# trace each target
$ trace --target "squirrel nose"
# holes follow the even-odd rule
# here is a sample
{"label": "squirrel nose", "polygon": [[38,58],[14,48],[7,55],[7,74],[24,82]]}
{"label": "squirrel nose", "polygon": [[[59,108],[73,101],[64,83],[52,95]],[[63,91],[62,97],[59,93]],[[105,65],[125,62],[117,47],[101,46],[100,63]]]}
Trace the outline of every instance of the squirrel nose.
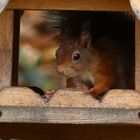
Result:
{"label": "squirrel nose", "polygon": [[60,74],[64,74],[64,70],[62,66],[58,66],[57,69]]}

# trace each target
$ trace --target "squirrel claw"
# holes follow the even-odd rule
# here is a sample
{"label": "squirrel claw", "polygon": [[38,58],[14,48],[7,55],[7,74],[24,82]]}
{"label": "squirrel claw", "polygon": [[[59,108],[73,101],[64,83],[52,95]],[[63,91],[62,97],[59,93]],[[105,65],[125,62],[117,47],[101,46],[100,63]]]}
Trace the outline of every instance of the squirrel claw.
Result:
{"label": "squirrel claw", "polygon": [[99,101],[99,102],[103,102],[102,101],[103,94],[97,95],[99,94],[94,94],[90,89],[83,92],[86,94],[89,94]]}
{"label": "squirrel claw", "polygon": [[53,95],[54,95],[57,90],[47,90],[44,96],[43,95],[43,99],[44,99],[46,103],[48,103]]}

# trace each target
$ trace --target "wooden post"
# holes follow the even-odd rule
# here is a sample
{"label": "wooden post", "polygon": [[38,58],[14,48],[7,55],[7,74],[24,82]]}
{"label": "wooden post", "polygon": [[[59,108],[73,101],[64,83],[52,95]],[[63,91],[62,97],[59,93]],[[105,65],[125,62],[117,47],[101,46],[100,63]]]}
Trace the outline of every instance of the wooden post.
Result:
{"label": "wooden post", "polygon": [[[17,84],[17,66],[15,69],[15,66],[13,67],[14,64],[17,64],[18,60],[15,60],[16,56],[18,56],[19,55],[12,52],[18,49],[16,49],[17,47],[16,42],[18,39],[18,37],[16,33],[15,34],[13,33],[17,30],[14,29],[14,22],[15,12],[12,10],[6,10],[8,11],[4,11],[0,16],[0,89],[5,88],[3,87],[11,86],[13,84]],[[14,34],[17,38],[16,41],[14,36]],[[19,21],[18,17],[17,19],[16,18],[17,22]],[[13,60],[14,57],[14,62]]]}
{"label": "wooden post", "polygon": [[136,18],[135,25],[135,89],[140,92],[140,21],[137,19]]}

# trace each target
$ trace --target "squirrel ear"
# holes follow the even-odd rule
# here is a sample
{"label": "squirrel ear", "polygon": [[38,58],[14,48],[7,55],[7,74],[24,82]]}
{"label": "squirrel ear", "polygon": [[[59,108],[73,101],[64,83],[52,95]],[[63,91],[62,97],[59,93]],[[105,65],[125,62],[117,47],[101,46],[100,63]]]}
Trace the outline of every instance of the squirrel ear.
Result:
{"label": "squirrel ear", "polygon": [[81,43],[82,42],[88,42],[91,37],[89,32],[87,31],[83,31],[80,36]]}
{"label": "squirrel ear", "polygon": [[91,37],[90,33],[87,31],[85,31],[81,33],[80,40],[80,44],[86,49],[88,49],[90,47]]}
{"label": "squirrel ear", "polygon": [[81,31],[80,38],[83,43],[84,40],[84,42],[89,40],[91,36],[90,35],[90,21],[88,20],[86,21],[82,24]]}

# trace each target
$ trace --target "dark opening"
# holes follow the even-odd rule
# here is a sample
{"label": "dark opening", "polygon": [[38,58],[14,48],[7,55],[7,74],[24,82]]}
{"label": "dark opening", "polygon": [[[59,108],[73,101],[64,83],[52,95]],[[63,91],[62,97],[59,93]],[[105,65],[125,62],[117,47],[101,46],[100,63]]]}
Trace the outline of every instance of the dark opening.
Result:
{"label": "dark opening", "polygon": [[[113,56],[118,56],[115,58],[119,58],[119,61],[114,61],[114,67],[120,79],[117,86],[123,88],[127,88],[134,89],[134,83],[135,53],[135,31],[134,18],[132,13],[118,12],[87,12],[65,11],[60,12],[56,11],[25,11],[21,19],[20,41],[19,72],[19,85],[30,86],[35,86],[39,87],[44,90],[57,88],[60,87],[64,87],[66,79],[56,71],[56,60],[55,53],[57,48],[61,45],[63,39],[64,45],[69,46],[69,41],[64,41],[65,39],[74,41],[78,39],[82,30],[86,30],[90,32],[92,39],[94,45],[98,44],[100,40],[107,45],[106,49],[112,49],[110,53]],[[115,45],[113,50],[110,46],[114,43],[119,45]],[[104,62],[102,68],[104,70]],[[110,57],[109,59],[115,59]],[[107,37],[108,39],[104,41]]]}

